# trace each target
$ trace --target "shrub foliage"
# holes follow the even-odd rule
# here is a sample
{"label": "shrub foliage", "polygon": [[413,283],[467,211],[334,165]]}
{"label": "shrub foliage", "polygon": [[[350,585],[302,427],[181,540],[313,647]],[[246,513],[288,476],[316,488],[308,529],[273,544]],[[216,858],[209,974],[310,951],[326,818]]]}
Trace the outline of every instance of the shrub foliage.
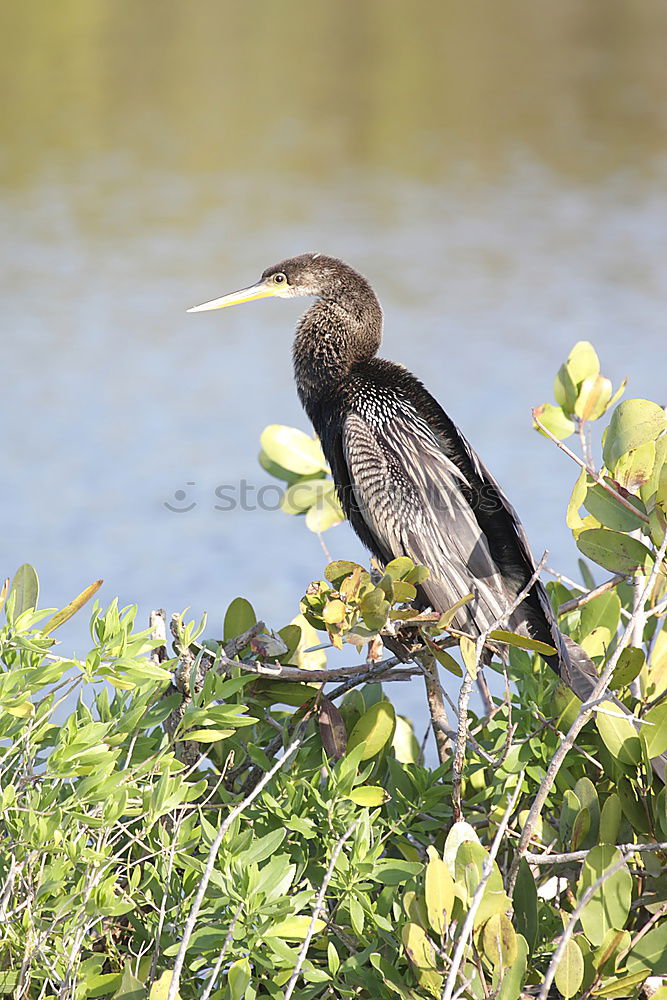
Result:
{"label": "shrub foliage", "polygon": [[[205,624],[173,619],[170,645],[156,627],[136,628],[136,608],[92,607],[90,651],[81,659],[61,655],[53,633],[94,598],[96,583],[61,611],[38,611],[38,580],[32,566],[22,566],[2,592],[6,622],[0,632],[0,916],[0,992],[23,998],[288,998],[404,998],[635,997],[649,976],[667,976],[667,820],[663,756],[667,750],[667,657],[665,545],[667,486],[665,411],[653,402],[615,396],[590,344],[577,344],[556,377],[555,402],[535,409],[536,427],[557,442],[577,433],[579,474],[565,516],[581,551],[609,584],[597,590],[589,563],[581,562],[582,586],[560,578],[548,586],[562,628],[581,644],[610,682],[594,705],[583,705],[550,674],[536,649],[508,633],[499,635],[509,656],[492,664],[500,680],[488,711],[452,713],[452,738],[464,752],[461,775],[451,761],[428,767],[411,722],[400,714],[396,685],[422,668],[390,658],[366,661],[363,647],[388,626],[406,628],[440,661],[444,686],[452,696],[478,672],[474,644],[462,640],[462,658],[452,656],[451,614],[418,616],[408,607],[427,569],[398,558],[380,575],[347,561],[330,564],[302,598],[295,621],[276,631],[256,619],[250,603],[237,598],[226,612],[223,636],[204,638]],[[318,445],[300,432],[273,426],[262,437],[262,465],[288,485],[283,509],[321,531],[340,519]],[[608,415],[600,468],[593,464],[589,423]],[[326,648],[347,648],[351,670],[334,666],[325,688]],[[462,815],[454,822],[457,793]]]}

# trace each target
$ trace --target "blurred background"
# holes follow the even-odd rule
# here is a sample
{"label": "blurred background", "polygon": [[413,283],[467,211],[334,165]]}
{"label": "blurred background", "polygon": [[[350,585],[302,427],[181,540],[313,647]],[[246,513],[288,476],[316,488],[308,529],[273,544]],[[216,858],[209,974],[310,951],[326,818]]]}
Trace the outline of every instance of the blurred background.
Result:
{"label": "blurred background", "polygon": [[[385,355],[414,369],[455,419],[506,489],[522,517],[537,555],[549,547],[551,563],[574,575],[577,555],[562,517],[577,470],[531,427],[530,407],[552,397],[552,376],[577,339],[592,339],[613,382],[630,375],[629,394],[664,400],[667,219],[667,7],[662,0],[453,2],[381,0],[239,4],[231,1],[61,0],[56,4],[8,3],[0,6],[2,117],[0,121],[0,223],[2,231],[3,406],[0,574],[5,577],[26,560],[36,565],[42,581],[41,606],[60,606],[99,576],[106,581],[99,598],[139,604],[141,622],[152,607],[210,613],[208,634],[218,634],[225,607],[237,593],[252,599],[258,614],[278,628],[298,613],[298,596],[325,565],[320,544],[300,520],[262,509],[217,510],[216,488],[247,483],[246,496],[270,481],[256,463],[259,434],[268,422],[309,428],[293,389],[290,354],[293,329],[305,303],[269,301],[221,313],[186,316],[186,307],[255,281],[265,267],[286,256],[313,249],[343,257],[369,277],[385,307]],[[365,558],[347,524],[325,536],[333,558]],[[80,652],[86,644],[85,613],[60,637]]]}

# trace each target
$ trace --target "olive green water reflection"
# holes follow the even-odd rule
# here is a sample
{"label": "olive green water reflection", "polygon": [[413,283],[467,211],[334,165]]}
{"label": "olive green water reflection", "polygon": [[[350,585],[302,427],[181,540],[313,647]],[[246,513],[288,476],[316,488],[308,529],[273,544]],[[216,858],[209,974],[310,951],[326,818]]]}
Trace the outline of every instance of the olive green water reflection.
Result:
{"label": "olive green water reflection", "polygon": [[[386,310],[385,353],[413,367],[456,418],[514,499],[538,551],[547,545],[568,570],[576,563],[561,517],[573,471],[530,430],[529,407],[549,396],[552,373],[577,338],[594,339],[613,378],[631,374],[633,394],[662,398],[665,371],[649,352],[664,343],[667,156],[667,7],[662,0],[519,0],[407,4],[389,0],[241,4],[216,0],[77,0],[0,6],[2,112],[0,119],[0,221],[3,231],[3,407],[2,574],[27,559],[40,567],[46,604],[62,603],[95,577],[106,578],[105,595],[150,606],[209,608],[216,623],[229,598],[244,591],[277,626],[294,611],[294,597],[323,564],[320,548],[301,523],[253,506],[264,479],[254,461],[259,432],[269,421],[306,425],[292,389],[288,346],[299,303],[262,303],[210,317],[185,315],[184,308],[256,279],[265,266],[286,255],[314,248],[345,256],[372,279]],[[335,557],[361,554],[345,526],[327,539]],[[237,492],[234,510],[221,510],[215,489],[230,483]],[[180,489],[196,507],[179,515],[166,509]]]}

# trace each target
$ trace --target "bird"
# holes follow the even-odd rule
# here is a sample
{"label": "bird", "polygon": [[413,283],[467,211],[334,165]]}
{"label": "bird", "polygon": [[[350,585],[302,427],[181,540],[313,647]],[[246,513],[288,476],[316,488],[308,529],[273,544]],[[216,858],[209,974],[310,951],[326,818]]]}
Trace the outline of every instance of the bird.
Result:
{"label": "bird", "polygon": [[[378,357],[383,331],[383,310],[369,281],[341,259],[313,252],[285,259],[266,269],[255,284],[188,309],[188,313],[214,310],[268,297],[310,297],[316,299],[298,323],[293,345],[293,368],[298,396],[315,430],[332,473],[344,513],[358,536],[383,567],[401,555],[429,568],[429,577],[420,585],[415,606],[444,612],[463,600],[451,624],[475,638],[502,622],[509,631],[546,644],[554,651],[544,657],[548,665],[584,700],[597,682],[596,669],[581,647],[561,632],[545,588],[538,575],[525,530],[503,490],[462,433],[422,382],[403,365]],[[508,616],[507,612],[527,587],[528,592]]]}

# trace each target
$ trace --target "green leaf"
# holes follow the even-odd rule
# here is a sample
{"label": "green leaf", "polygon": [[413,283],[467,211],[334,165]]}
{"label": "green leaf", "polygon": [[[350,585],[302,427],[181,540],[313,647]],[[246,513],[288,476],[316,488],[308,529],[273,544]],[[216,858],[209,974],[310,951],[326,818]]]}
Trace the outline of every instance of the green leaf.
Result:
{"label": "green leaf", "polygon": [[605,412],[611,399],[612,391],[612,384],[610,380],[598,374],[589,376],[582,381],[574,408],[576,415],[585,421],[599,419]]}
{"label": "green leaf", "polygon": [[433,849],[429,848],[430,855],[425,874],[425,899],[430,927],[440,936],[447,926],[451,917],[455,896],[453,879],[446,865]]}
{"label": "green leaf", "polygon": [[25,563],[20,566],[14,576],[11,586],[8,603],[14,594],[13,614],[15,618],[28,610],[37,608],[39,593],[39,583],[37,573],[32,565]]}
{"label": "green leaf", "polygon": [[[553,435],[557,440],[562,440],[570,436],[576,430],[576,426],[561,406],[555,406],[546,402],[535,409],[535,416],[543,427]],[[540,433],[544,434],[542,428],[535,422],[535,426]]]}
{"label": "green leaf", "polygon": [[515,960],[510,968],[502,970],[502,979],[500,975],[500,970],[495,970],[493,978],[493,984],[494,990],[498,984],[499,990],[496,996],[496,1000],[517,1000],[521,997],[526,979],[528,949],[526,941],[520,933],[516,938],[517,955]]}
{"label": "green leaf", "polygon": [[626,647],[622,651],[610,681],[610,688],[615,689],[629,685],[640,673],[645,663],[645,656],[643,650],[633,647]]}
{"label": "green leaf", "polygon": [[331,482],[323,479],[310,479],[299,481],[289,486],[283,495],[280,505],[283,512],[289,515],[298,515],[305,512],[316,503],[321,500],[323,496],[331,492]]}
{"label": "green leaf", "polygon": [[385,572],[391,576],[393,580],[403,580],[414,570],[415,565],[410,558],[404,556],[398,557],[390,561],[385,567]]}
{"label": "green leaf", "polygon": [[[595,946],[601,945],[610,929],[623,930],[630,910],[632,891],[632,876],[625,864],[600,885],[582,911],[580,919],[582,927],[589,941]],[[599,845],[590,850],[583,864],[578,886],[578,898],[606,872],[622,859],[620,852],[611,845]]]}
{"label": "green leaf", "polygon": [[362,785],[352,790],[348,797],[352,801],[358,805],[369,808],[380,806],[390,799],[390,795],[383,787],[375,785]]}
{"label": "green leaf", "polygon": [[277,465],[291,472],[301,475],[307,475],[319,472],[323,470],[329,471],[319,442],[302,431],[292,427],[283,425],[268,425],[262,433],[260,440],[262,449],[268,458]]}
{"label": "green leaf", "polygon": [[390,604],[386,599],[383,590],[379,587],[377,587],[361,599],[360,606],[360,610],[364,621],[368,628],[374,631],[378,631],[383,628],[386,622]]}
{"label": "green leaf", "polygon": [[53,631],[69,619],[81,609],[102,586],[103,580],[99,579],[88,587],[62,609],[50,618],[44,625],[41,630],[43,635],[47,635]]}
{"label": "green leaf", "polygon": [[357,722],[351,732],[348,740],[347,749],[348,754],[354,749],[359,746],[363,747],[360,758],[362,760],[369,759],[379,753],[387,743],[391,741],[395,727],[395,711],[393,705],[385,700],[381,700],[370,707]]}
{"label": "green leaf", "polygon": [[114,1000],[146,1000],[147,992],[143,984],[132,974],[130,962],[126,962],[123,973],[120,986],[118,990],[114,995]]}
{"label": "green leaf", "polygon": [[615,845],[617,841],[622,812],[619,796],[614,791],[608,795],[603,804],[600,817],[599,837],[601,843],[606,844]]}
{"label": "green leaf", "polygon": [[257,620],[252,605],[245,598],[237,597],[230,604],[225,615],[223,631],[225,641],[235,638],[245,632],[255,624]]}
{"label": "green leaf", "polygon": [[642,719],[644,723],[641,727],[640,734],[645,743],[648,756],[652,759],[667,751],[667,702],[663,702],[646,712]]}
{"label": "green leaf", "polygon": [[583,524],[583,520],[579,514],[579,510],[582,505],[587,494],[587,474],[585,469],[582,469],[574,485],[566,513],[566,523],[569,528],[574,531],[580,529]]}
{"label": "green leaf", "polygon": [[[458,848],[455,865],[455,881],[465,892],[468,906],[481,880],[484,866],[488,859],[487,851],[478,843],[465,841]],[[481,926],[495,913],[503,913],[510,908],[511,903],[504,890],[501,874],[496,863],[494,862],[475,916],[474,925],[475,929]]]}
{"label": "green leaf", "polygon": [[513,896],[513,905],[518,932],[525,938],[529,953],[533,951],[537,939],[538,927],[538,903],[537,888],[530,867],[524,858],[521,858]]}
{"label": "green leaf", "polygon": [[185,740],[203,743],[215,743],[234,735],[235,729],[211,729],[197,729],[186,732],[176,739]]}
{"label": "green leaf", "polygon": [[648,548],[637,539],[606,528],[593,528],[581,531],[576,539],[577,546],[584,555],[613,573],[631,575],[638,571],[648,573],[652,566],[653,558]]}
{"label": "green leaf", "polygon": [[571,937],[568,941],[556,971],[554,979],[557,988],[564,998],[571,998],[576,996],[582,983],[584,974],[584,959],[580,948],[576,940]]}
{"label": "green leaf", "polygon": [[627,967],[630,972],[640,969],[648,969],[653,976],[662,976],[667,975],[667,921],[663,919],[640,939],[629,954],[626,961]]}
{"label": "green leaf", "polygon": [[402,763],[411,764],[416,763],[419,758],[420,749],[410,720],[403,716],[397,714],[396,719],[396,726],[392,742],[392,746],[396,760]]}
{"label": "green leaf", "polygon": [[478,668],[477,650],[476,643],[471,639],[466,636],[461,636],[459,642],[459,646],[464,665],[470,676],[474,678],[477,676]]}
{"label": "green leaf", "polygon": [[474,600],[474,594],[468,593],[457,601],[443,613],[436,626],[440,629],[447,629],[454,619],[457,613],[461,608],[472,600]]}
{"label": "green leaf", "polygon": [[435,950],[422,927],[416,923],[408,922],[401,929],[401,936],[406,955],[417,971],[418,983],[434,995],[441,987],[442,977],[436,970],[436,961]]}
{"label": "green leaf", "polygon": [[335,589],[339,589],[343,579],[351,574],[356,570],[362,570],[362,568],[358,563],[342,560],[329,563],[325,569],[324,573],[326,580],[332,584]]}
{"label": "green leaf", "polygon": [[663,408],[656,403],[642,399],[630,399],[622,402],[614,411],[604,439],[603,456],[606,467],[613,473],[616,464],[623,455],[650,441],[655,441],[667,427],[667,417]]}
{"label": "green leaf", "polygon": [[[594,484],[588,488],[582,503],[587,511],[602,525],[613,530],[623,532],[630,532],[641,528],[644,522],[620,503],[618,499],[612,495],[599,484]],[[646,509],[639,498],[633,496],[626,499],[641,513],[646,515]]]}
{"label": "green leaf", "polygon": [[[269,929],[266,933],[266,937],[277,937],[286,940],[303,940],[307,934],[311,921],[311,917],[306,915],[295,915],[278,922]],[[326,928],[326,922],[321,919],[317,919],[315,923],[315,935],[320,933]]]}
{"label": "green leaf", "polygon": [[[164,971],[151,987],[149,994],[149,1000],[167,1000],[167,998],[173,975],[172,971]],[[178,991],[175,996],[180,1000],[180,994]]]}
{"label": "green leaf", "polygon": [[650,441],[626,453],[619,458],[614,468],[614,477],[621,487],[633,493],[641,487],[651,479],[656,460],[656,442]]}
{"label": "green leaf", "polygon": [[229,1000],[242,1000],[246,993],[247,988],[251,980],[251,971],[250,964],[247,958],[241,958],[231,964],[228,970],[227,979],[229,994]]}
{"label": "green leaf", "polygon": [[641,748],[638,733],[632,722],[622,714],[621,708],[611,701],[605,701],[596,707],[595,718],[596,726],[605,745],[611,754],[623,764],[637,765],[641,760]]}
{"label": "green leaf", "polygon": [[502,642],[513,647],[536,652],[543,656],[552,656],[557,653],[554,646],[508,631],[500,629],[496,629],[489,633],[489,638],[498,641]]}
{"label": "green leaf", "polygon": [[495,913],[485,923],[482,932],[482,941],[484,953],[493,966],[504,969],[510,967],[517,958],[517,937],[511,922],[505,913]]}
{"label": "green leaf", "polygon": [[329,481],[325,486],[316,502],[311,506],[306,515],[306,525],[313,533],[321,533],[346,519],[341,507],[334,484]]}

